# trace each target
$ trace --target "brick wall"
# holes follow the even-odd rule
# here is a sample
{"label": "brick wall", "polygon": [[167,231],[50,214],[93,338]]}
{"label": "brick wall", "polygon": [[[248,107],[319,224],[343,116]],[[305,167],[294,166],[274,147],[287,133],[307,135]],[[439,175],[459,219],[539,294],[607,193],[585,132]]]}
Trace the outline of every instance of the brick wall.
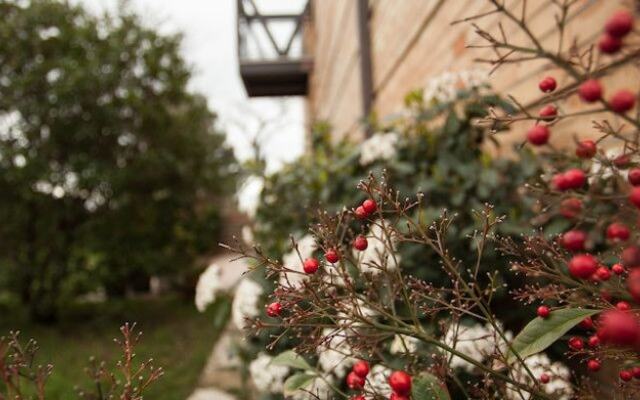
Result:
{"label": "brick wall", "polygon": [[[374,95],[373,109],[381,117],[401,110],[405,94],[412,90],[425,87],[429,80],[447,71],[460,71],[479,66],[473,59],[492,56],[489,49],[467,49],[467,45],[480,43],[479,39],[468,22],[452,25],[452,21],[491,10],[491,4],[484,0],[370,0],[370,26]],[[310,120],[327,120],[332,123],[337,136],[349,135],[355,138],[363,136],[359,128],[362,118],[362,108],[360,86],[360,52],[358,47],[356,0],[315,0],[312,4],[315,37],[314,54],[315,66],[311,77],[308,109]],[[514,94],[526,104],[538,99],[537,81],[546,74],[557,76],[560,86],[569,80],[544,62],[529,62],[525,64],[512,64],[499,69],[490,79],[496,90],[504,94]],[[578,43],[593,42],[600,34],[605,20],[616,10],[623,7],[630,8],[634,3],[629,0],[580,0],[573,8],[565,38],[577,39]],[[528,1],[527,16],[528,24],[542,39],[542,44],[550,48],[557,45],[558,39],[554,24],[557,8],[550,6],[550,0]],[[560,124],[554,131],[563,131],[553,139],[557,142],[565,142],[574,135],[589,136],[592,129],[589,121],[582,118],[580,124],[571,122]],[[604,83],[609,92],[624,86],[638,89],[640,82],[637,69],[633,68],[619,73]],[[517,30],[515,24],[501,20],[505,32],[513,42],[526,43],[527,38]],[[491,32],[498,32],[497,13],[476,21],[479,26]],[[522,127],[515,126],[508,140],[520,140],[525,136]],[[522,0],[509,0],[506,5],[511,9],[521,10]],[[568,103],[569,107],[582,107],[575,98]],[[565,49],[571,44],[569,40],[565,40]]]}

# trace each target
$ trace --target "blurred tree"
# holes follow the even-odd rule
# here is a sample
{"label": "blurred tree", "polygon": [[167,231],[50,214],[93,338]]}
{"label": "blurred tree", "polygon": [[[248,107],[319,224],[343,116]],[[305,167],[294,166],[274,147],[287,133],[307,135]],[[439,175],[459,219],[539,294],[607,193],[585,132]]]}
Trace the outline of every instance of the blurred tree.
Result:
{"label": "blurred tree", "polygon": [[162,35],[143,26],[137,16],[127,11],[98,17],[68,2],[45,0],[22,1],[0,0],[0,215],[0,265],[3,281],[31,306],[32,316],[41,320],[53,320],[60,306],[81,292],[103,286],[111,293],[122,293],[125,288],[147,279],[150,274],[168,274],[190,266],[195,256],[213,245],[219,225],[219,202],[214,201],[233,191],[238,168],[231,150],[224,143],[224,136],[214,128],[215,116],[208,110],[205,99],[186,90],[192,73],[180,55],[180,35]]}

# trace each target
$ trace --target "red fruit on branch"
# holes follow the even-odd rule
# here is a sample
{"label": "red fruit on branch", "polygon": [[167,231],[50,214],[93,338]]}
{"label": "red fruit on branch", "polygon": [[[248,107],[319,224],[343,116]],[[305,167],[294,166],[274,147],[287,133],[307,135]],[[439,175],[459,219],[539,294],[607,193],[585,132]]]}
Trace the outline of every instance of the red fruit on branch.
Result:
{"label": "red fruit on branch", "polygon": [[580,254],[575,256],[570,260],[568,265],[569,269],[569,273],[576,278],[587,279],[591,277],[598,268],[598,261],[595,257],[590,254]]}
{"label": "red fruit on branch", "polygon": [[548,76],[544,78],[539,82],[539,89],[543,92],[547,93],[551,92],[555,90],[557,86],[557,82],[556,81],[553,77]]}
{"label": "red fruit on branch", "polygon": [[611,277],[611,273],[609,269],[604,266],[602,266],[597,269],[595,274],[597,278],[601,281],[606,281],[610,279]]}
{"label": "red fruit on branch", "polygon": [[583,140],[578,143],[575,153],[578,157],[586,159],[592,158],[597,152],[597,147],[596,143],[592,140]]}
{"label": "red fruit on branch", "polygon": [[617,263],[613,265],[611,269],[616,275],[622,275],[625,271],[624,267],[620,264]]}
{"label": "red fruit on branch", "polygon": [[304,261],[303,268],[306,274],[312,274],[316,272],[318,270],[319,266],[319,262],[317,259],[313,258],[308,258]]}
{"label": "red fruit on branch", "polygon": [[267,315],[274,318],[280,316],[282,309],[282,305],[278,302],[274,302],[267,305],[266,310]]}
{"label": "red fruit on branch", "polygon": [[553,105],[547,105],[541,109],[539,113],[539,115],[542,119],[549,120],[553,120],[557,115],[557,108]]}
{"label": "red fruit on branch", "polygon": [[623,250],[621,256],[622,264],[627,267],[635,267],[640,266],[640,249],[636,246],[629,246]]}
{"label": "red fruit on branch", "polygon": [[633,298],[636,302],[640,302],[640,269],[636,268],[631,271],[626,281],[627,285],[627,289],[629,293]]}
{"label": "red fruit on branch", "polygon": [[404,395],[410,393],[412,385],[412,380],[410,375],[403,371],[395,371],[388,377],[388,382],[393,391],[396,393]]}
{"label": "red fruit on branch", "polygon": [[377,204],[374,200],[370,199],[366,199],[362,204],[362,206],[367,213],[367,214],[371,214],[375,212],[377,208]]}
{"label": "red fruit on branch", "polygon": [[586,175],[582,170],[575,168],[567,170],[564,174],[564,176],[570,189],[577,189],[581,187],[585,184],[586,180]]}
{"label": "red fruit on branch", "polygon": [[368,248],[368,242],[365,236],[360,235],[355,238],[353,245],[356,250],[362,251]]}
{"label": "red fruit on branch", "polygon": [[352,371],[359,376],[363,378],[366,378],[370,370],[369,364],[367,361],[361,360],[355,363],[352,368]]}
{"label": "red fruit on branch", "polygon": [[581,213],[582,209],[582,202],[579,198],[571,197],[566,199],[561,202],[559,211],[562,216],[568,219],[572,219],[577,217]]}
{"label": "red fruit on branch", "polygon": [[365,384],[365,378],[362,377],[353,372],[351,372],[347,375],[346,379],[346,383],[349,388],[353,390],[362,390]]}
{"label": "red fruit on branch", "polygon": [[587,235],[584,231],[575,229],[566,232],[562,235],[561,240],[561,245],[566,249],[573,252],[582,251],[584,250],[587,237]]}
{"label": "red fruit on branch", "polygon": [[629,196],[629,200],[632,204],[638,208],[640,208],[640,187],[635,187],[631,189]]}
{"label": "red fruit on branch", "polygon": [[634,377],[634,378],[639,379],[640,379],[640,367],[633,367],[631,370]]}
{"label": "red fruit on branch", "polygon": [[607,227],[606,231],[606,235],[608,239],[612,240],[621,241],[625,241],[629,239],[630,235],[630,231],[627,226],[623,224],[618,222],[614,222]]}
{"label": "red fruit on branch", "polygon": [[354,212],[356,217],[359,219],[365,219],[368,215],[368,214],[364,208],[363,206],[358,206],[355,210]]}
{"label": "red fruit on branch", "polygon": [[580,322],[579,326],[584,329],[592,329],[594,326],[593,319],[590,317],[586,317]]}
{"label": "red fruit on branch", "polygon": [[630,381],[633,377],[633,375],[631,371],[629,370],[623,370],[619,372],[619,375],[620,379],[626,382]]}
{"label": "red fruit on branch", "polygon": [[579,351],[583,349],[584,347],[584,342],[581,338],[577,337],[571,337],[568,342],[569,347],[573,350],[575,351]]}
{"label": "red fruit on branch", "polygon": [[330,249],[325,252],[325,258],[328,262],[333,264],[337,263],[340,259],[340,254],[334,249]]}
{"label": "red fruit on branch", "polygon": [[605,31],[610,35],[617,38],[623,37],[629,33],[633,28],[634,21],[634,17],[630,11],[624,10],[620,10],[613,14],[607,21],[605,25]]}
{"label": "red fruit on branch", "polygon": [[624,113],[630,110],[634,107],[636,98],[635,94],[628,90],[622,89],[617,92],[610,98],[609,103],[610,106],[613,111],[619,113]]}
{"label": "red fruit on branch", "polygon": [[618,301],[620,302],[616,303],[616,308],[621,311],[626,311],[630,310],[630,304],[625,301]]}
{"label": "red fruit on branch", "polygon": [[579,95],[582,100],[589,103],[596,102],[602,98],[603,90],[601,85],[598,80],[593,79],[589,79],[581,84],[579,87],[578,92]]}
{"label": "red fruit on branch", "polygon": [[591,372],[595,372],[599,371],[601,367],[601,363],[599,360],[595,359],[592,359],[587,362],[587,367]]}
{"label": "red fruit on branch", "polygon": [[545,319],[549,317],[551,311],[550,311],[549,307],[542,305],[544,306],[539,306],[537,309],[537,315],[542,318]]}
{"label": "red fruit on branch", "polygon": [[605,311],[601,316],[600,321],[601,327],[597,336],[605,342],[620,346],[632,346],[636,344],[640,338],[640,324],[636,316],[628,312],[613,309]]}
{"label": "red fruit on branch", "polygon": [[366,400],[364,395],[355,395],[350,398],[350,400]]}
{"label": "red fruit on branch", "polygon": [[550,376],[547,374],[546,373],[542,373],[539,378],[539,380],[542,384],[546,384],[550,382]]}
{"label": "red fruit on branch", "polygon": [[631,185],[636,186],[640,186],[640,168],[632,168],[628,173],[628,180]]}
{"label": "red fruit on branch", "polygon": [[537,146],[546,144],[548,142],[550,135],[550,131],[547,126],[541,125],[535,125],[529,129],[527,133],[527,140],[532,144]]}
{"label": "red fruit on branch", "polygon": [[589,347],[594,348],[598,347],[600,344],[600,340],[597,335],[592,335],[594,336],[589,337],[588,342]]}
{"label": "red fruit on branch", "polygon": [[601,52],[607,54],[614,54],[618,52],[622,46],[622,41],[617,37],[611,35],[606,33],[601,36],[598,42],[598,47]]}
{"label": "red fruit on branch", "polygon": [[570,187],[569,183],[564,173],[556,173],[552,178],[551,183],[553,188],[559,191],[564,191],[569,189]]}
{"label": "red fruit on branch", "polygon": [[392,393],[389,398],[389,400],[410,400],[409,397],[409,396],[401,394],[396,393]]}
{"label": "red fruit on branch", "polygon": [[618,168],[623,169],[628,167],[631,161],[630,155],[628,154],[623,154],[618,156],[613,159],[613,164]]}

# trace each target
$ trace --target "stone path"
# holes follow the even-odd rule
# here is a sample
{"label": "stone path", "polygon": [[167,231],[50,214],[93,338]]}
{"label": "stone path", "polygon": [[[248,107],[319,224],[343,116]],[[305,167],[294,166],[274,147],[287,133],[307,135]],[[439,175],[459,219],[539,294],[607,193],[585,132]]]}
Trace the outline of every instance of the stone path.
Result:
{"label": "stone path", "polygon": [[[229,325],[216,343],[203,370],[199,379],[198,387],[187,400],[238,400],[228,392],[240,388],[242,384],[242,380],[236,368],[238,364],[231,351],[233,340],[240,337],[240,333]],[[221,268],[221,281],[224,288],[233,288],[246,270],[246,264],[241,261],[230,261],[236,256],[229,253],[223,253],[214,257],[210,262],[217,263]]]}

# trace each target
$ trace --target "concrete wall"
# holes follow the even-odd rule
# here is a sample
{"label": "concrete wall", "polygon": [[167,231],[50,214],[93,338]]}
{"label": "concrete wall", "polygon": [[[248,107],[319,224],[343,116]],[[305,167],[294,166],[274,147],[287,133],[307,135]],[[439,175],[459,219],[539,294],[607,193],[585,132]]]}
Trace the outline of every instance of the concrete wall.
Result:
{"label": "concrete wall", "polygon": [[[493,7],[487,0],[370,0],[370,24],[374,95],[373,109],[380,117],[402,110],[404,95],[412,90],[425,87],[428,81],[447,71],[461,71],[479,66],[473,59],[492,56],[490,49],[469,49],[465,46],[481,43],[469,23],[450,25],[452,21],[489,11]],[[360,52],[358,47],[356,0],[312,0],[315,40],[313,55],[316,63],[311,77],[308,109],[310,120],[327,120],[333,124],[336,136],[349,135],[355,138],[361,137],[362,105],[360,86]],[[554,70],[544,62],[529,62],[525,64],[512,64],[499,69],[492,77],[491,81],[497,91],[504,94],[513,94],[524,103],[535,101],[541,94],[537,88],[538,79],[550,73],[558,79],[560,88],[568,80],[560,71]],[[633,7],[633,2],[628,0],[580,0],[573,8],[565,38],[565,49],[571,45],[570,40],[575,38],[579,44],[596,41],[607,18],[617,9]],[[543,46],[556,48],[558,40],[554,24],[557,8],[552,6],[549,0],[528,1],[527,16],[529,26],[542,38]],[[638,69],[633,67],[604,82],[609,93],[624,86],[637,90],[640,83]],[[567,142],[574,134],[589,136],[592,129],[589,121],[582,118],[581,124],[559,125],[554,131],[564,131],[554,139]],[[511,41],[524,44],[528,40],[512,22],[501,20],[505,32]],[[482,28],[494,33],[498,32],[498,13],[476,21]],[[507,6],[519,12],[522,6],[522,0],[507,0]],[[515,135],[509,135],[509,140],[521,140],[525,135],[515,126]],[[574,96],[569,103],[569,107],[582,107]]]}

